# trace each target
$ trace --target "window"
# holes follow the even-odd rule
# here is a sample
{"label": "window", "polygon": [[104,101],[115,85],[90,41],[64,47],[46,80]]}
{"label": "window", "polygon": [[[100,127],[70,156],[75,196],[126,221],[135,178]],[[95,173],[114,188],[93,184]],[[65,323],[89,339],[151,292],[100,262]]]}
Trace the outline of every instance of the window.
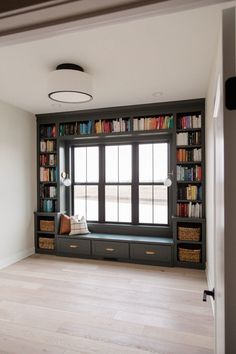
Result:
{"label": "window", "polygon": [[168,147],[167,143],[153,143],[151,144],[140,144],[139,147],[139,215],[139,223],[162,224],[168,224],[168,198],[167,187],[163,186],[163,182],[168,174]]}
{"label": "window", "polygon": [[165,142],[146,143],[138,142],[126,144],[100,144],[96,146],[81,146],[72,148],[73,160],[73,213],[85,216],[88,221],[96,221],[104,223],[120,223],[162,225],[168,224],[168,190],[163,184],[164,179],[168,176],[168,154],[169,144]]}
{"label": "window", "polygon": [[87,220],[98,221],[98,196],[99,174],[99,151],[98,146],[93,146],[89,147],[78,147],[74,149],[74,203],[74,209],[75,213],[81,216],[85,216]]}
{"label": "window", "polygon": [[132,145],[118,145],[114,146],[106,146],[105,149],[105,222],[132,222],[131,209],[131,195],[132,173]]}

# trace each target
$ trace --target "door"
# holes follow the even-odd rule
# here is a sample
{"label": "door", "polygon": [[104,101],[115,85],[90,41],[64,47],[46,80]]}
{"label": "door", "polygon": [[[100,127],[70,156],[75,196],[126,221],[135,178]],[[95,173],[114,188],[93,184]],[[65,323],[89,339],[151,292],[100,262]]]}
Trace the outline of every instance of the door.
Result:
{"label": "door", "polygon": [[236,295],[236,279],[235,275],[236,263],[236,258],[235,254],[236,246],[236,174],[236,110],[228,110],[225,106],[225,94],[224,85],[227,79],[236,75],[236,8],[230,8],[223,11],[222,32],[222,54],[221,86],[221,90],[219,111],[215,123],[215,314],[216,354],[236,354],[236,307],[235,303]]}
{"label": "door", "polygon": [[214,304],[215,320],[215,354],[225,354],[225,346],[224,339],[225,335],[224,304],[224,148],[223,144],[224,140],[223,131],[223,101],[222,72],[219,76],[218,81],[216,99],[218,96],[219,104],[214,120],[214,169],[214,183],[215,197],[214,210],[215,228],[214,226],[215,234],[215,248],[214,252],[215,270],[214,272],[215,276],[215,300]]}

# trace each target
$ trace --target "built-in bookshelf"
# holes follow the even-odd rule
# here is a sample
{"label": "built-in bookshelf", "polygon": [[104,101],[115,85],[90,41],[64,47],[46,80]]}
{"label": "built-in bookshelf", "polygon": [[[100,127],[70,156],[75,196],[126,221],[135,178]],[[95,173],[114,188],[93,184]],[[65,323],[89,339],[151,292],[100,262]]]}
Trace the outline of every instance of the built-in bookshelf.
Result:
{"label": "built-in bookshelf", "polygon": [[35,215],[35,248],[36,252],[40,253],[51,254],[55,254],[56,252],[56,240],[55,235],[56,235],[58,231],[59,217],[59,213],[53,212],[55,213],[45,212],[36,212]]}
{"label": "built-in bookshelf", "polygon": [[[170,142],[169,172],[173,171],[173,184],[168,190],[170,205],[169,209],[170,223],[166,228],[157,226],[155,237],[169,237],[174,243],[174,251],[171,256],[176,266],[205,268],[205,188],[204,103],[203,99],[179,102],[134,106],[121,107],[84,111],[38,115],[38,212],[35,217],[36,249],[41,252],[55,253],[56,244],[54,239],[57,231],[59,212],[67,212],[71,210],[71,190],[62,184],[61,176],[62,172],[70,173],[69,149],[74,144],[117,142],[142,140],[146,142],[150,138],[152,142],[157,138]],[[41,221],[55,221],[55,231],[42,231],[39,226]],[[134,226],[133,236],[139,227]]]}
{"label": "built-in bookshelf", "polygon": [[175,242],[175,264],[179,266],[183,266],[201,268],[205,268],[205,194],[204,171],[204,121],[203,110],[195,112],[179,113],[176,116],[176,165],[175,169],[176,177],[176,194],[174,199],[176,203],[176,211],[173,220],[173,230]]}
{"label": "built-in bookshelf", "polygon": [[57,133],[56,124],[39,124],[39,160],[38,177],[39,181],[38,194],[38,208],[40,212],[55,212],[57,209],[57,202],[58,192],[57,183],[58,179],[57,150]]}

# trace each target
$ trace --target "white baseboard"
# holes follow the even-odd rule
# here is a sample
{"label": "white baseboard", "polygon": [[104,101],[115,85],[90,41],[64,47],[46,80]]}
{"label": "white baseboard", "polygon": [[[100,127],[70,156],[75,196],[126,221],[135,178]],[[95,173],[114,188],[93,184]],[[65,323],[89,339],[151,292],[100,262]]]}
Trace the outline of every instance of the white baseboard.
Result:
{"label": "white baseboard", "polygon": [[21,260],[35,253],[35,248],[31,248],[31,249],[24,250],[16,253],[14,255],[1,260],[0,261],[0,269],[4,268]]}
{"label": "white baseboard", "polygon": [[[207,263],[206,264],[206,272],[205,270],[207,281],[208,289],[211,290],[215,287],[214,286],[211,279],[210,280],[209,273]],[[208,297],[210,298],[213,314],[214,317],[215,315],[215,303],[212,297]]]}

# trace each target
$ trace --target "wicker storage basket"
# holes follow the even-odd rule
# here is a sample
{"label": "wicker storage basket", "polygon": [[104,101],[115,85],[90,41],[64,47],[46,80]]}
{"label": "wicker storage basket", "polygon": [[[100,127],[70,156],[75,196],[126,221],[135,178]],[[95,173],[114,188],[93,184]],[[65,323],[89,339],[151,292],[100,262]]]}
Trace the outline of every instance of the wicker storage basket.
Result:
{"label": "wicker storage basket", "polygon": [[179,225],[178,230],[178,239],[182,241],[200,241],[200,235],[201,231],[200,227],[194,228],[184,227],[180,227]]}
{"label": "wicker storage basket", "polygon": [[186,248],[184,245],[183,247],[179,247],[178,250],[179,261],[184,262],[189,262],[200,263],[201,257],[201,251],[200,249],[196,249]]}
{"label": "wicker storage basket", "polygon": [[40,231],[44,231],[53,232],[55,228],[55,225],[53,220],[40,220]]}
{"label": "wicker storage basket", "polygon": [[39,237],[39,248],[42,249],[46,249],[53,250],[54,248],[54,242],[55,242],[53,238],[49,238]]}

